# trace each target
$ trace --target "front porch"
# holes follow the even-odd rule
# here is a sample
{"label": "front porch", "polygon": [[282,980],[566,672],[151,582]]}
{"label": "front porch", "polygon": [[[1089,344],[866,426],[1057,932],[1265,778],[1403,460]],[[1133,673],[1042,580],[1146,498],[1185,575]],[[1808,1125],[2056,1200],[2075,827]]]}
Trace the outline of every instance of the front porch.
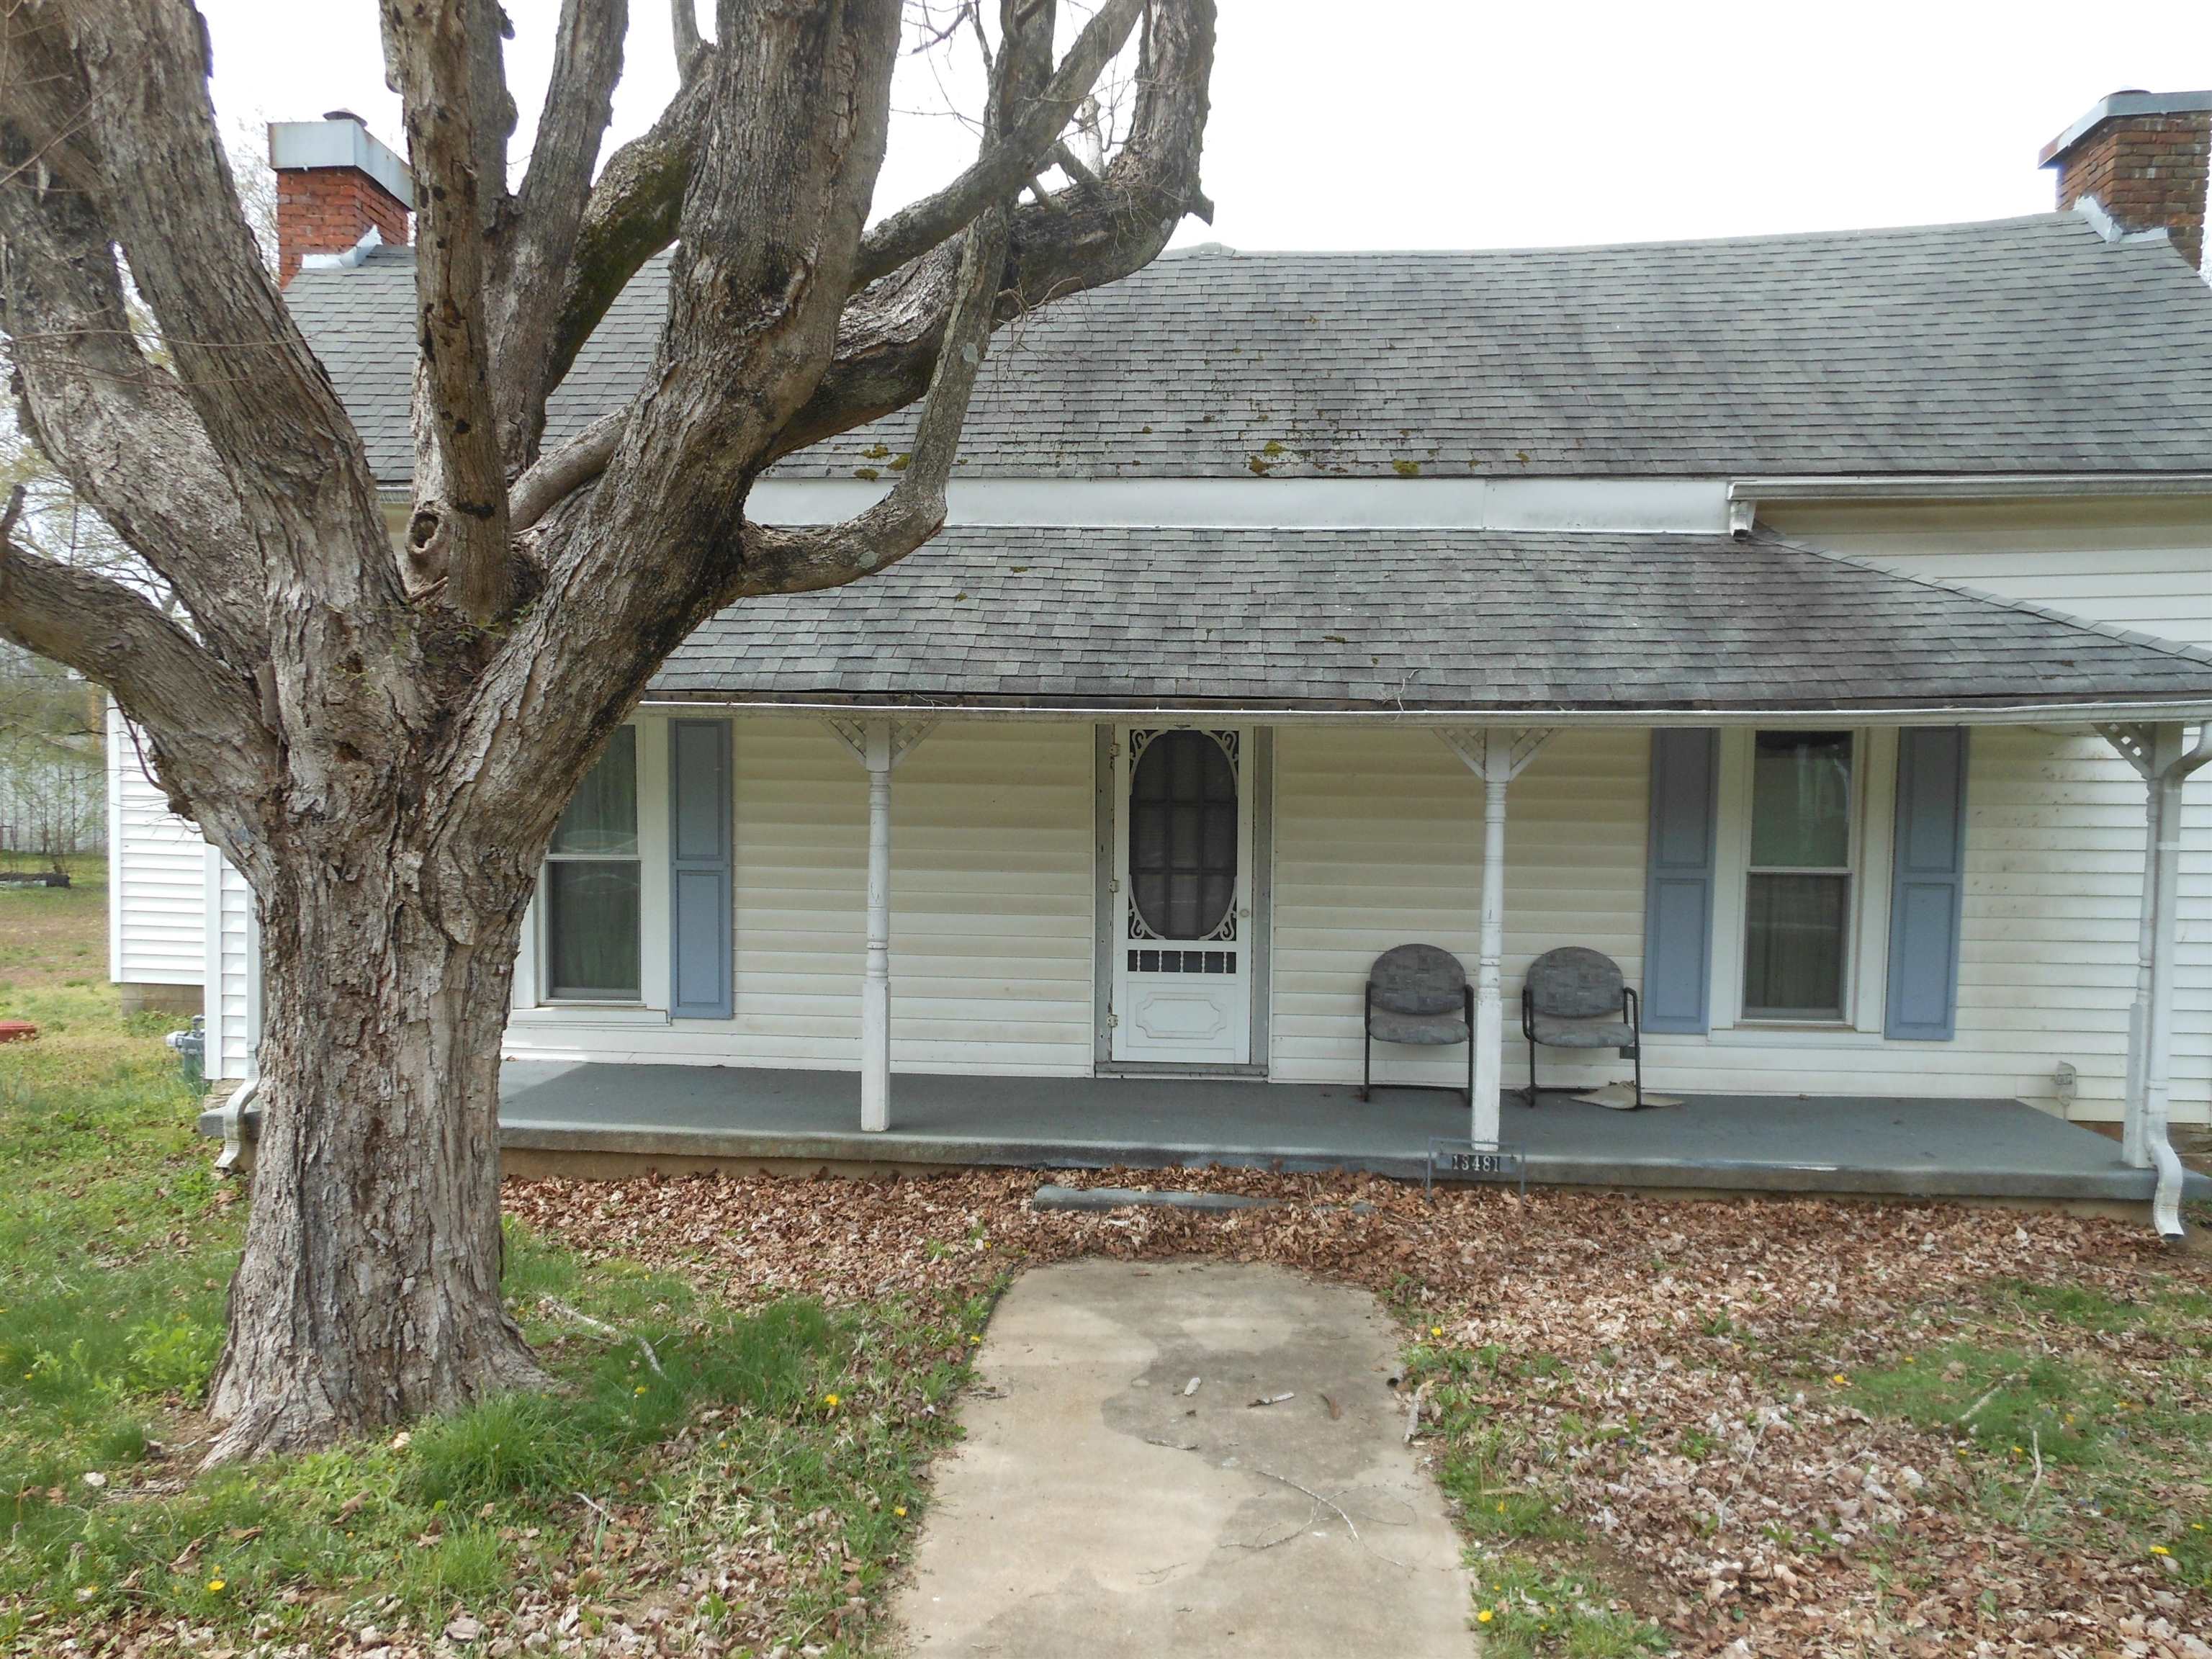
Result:
{"label": "front porch", "polygon": [[[901,1074],[891,1128],[863,1132],[857,1079],[840,1071],[510,1060],[504,1070],[501,1146],[520,1163],[587,1172],[597,1158],[627,1170],[657,1160],[688,1169],[701,1160],[864,1165],[1189,1168],[1211,1164],[1420,1176],[1430,1138],[1467,1135],[1468,1109],[1446,1095],[1384,1090],[1363,1103],[1350,1085],[1146,1078],[1026,1078]],[[2124,1165],[2117,1142],[2013,1100],[1692,1095],[1680,1106],[1623,1113],[1549,1094],[1537,1111],[1506,1102],[1501,1139],[1524,1152],[1531,1184],[2099,1203],[2148,1203],[2155,1175]],[[2190,1196],[2212,1196],[2212,1182],[2191,1176]]]}

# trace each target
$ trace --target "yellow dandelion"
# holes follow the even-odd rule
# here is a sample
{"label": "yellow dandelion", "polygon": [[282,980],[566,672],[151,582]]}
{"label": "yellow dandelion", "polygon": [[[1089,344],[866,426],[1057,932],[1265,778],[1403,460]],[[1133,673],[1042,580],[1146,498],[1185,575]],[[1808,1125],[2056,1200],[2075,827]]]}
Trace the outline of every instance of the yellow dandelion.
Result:
{"label": "yellow dandelion", "polygon": [[1506,1511],[1506,1505],[1502,1500],[1496,1505],[1497,1512],[1502,1514]]}
{"label": "yellow dandelion", "polygon": [[636,1395],[645,1395],[648,1390],[647,1385],[640,1384],[633,1390]]}
{"label": "yellow dandelion", "polygon": [[1838,1386],[1845,1385],[1849,1380],[1845,1374],[1839,1372],[1832,1375],[1831,1380],[1832,1384]]}
{"label": "yellow dandelion", "polygon": [[2151,1554],[2162,1557],[2170,1555],[2171,1552],[2168,1547],[2161,1545],[2152,1545],[2148,1550]]}
{"label": "yellow dandelion", "polygon": [[835,1408],[840,1405],[840,1396],[835,1393],[828,1393],[823,1397],[823,1403],[827,1407]]}
{"label": "yellow dandelion", "polygon": [[220,1594],[226,1587],[226,1581],[219,1577],[208,1580],[207,1589],[211,1593]]}
{"label": "yellow dandelion", "polygon": [[1443,1328],[1438,1325],[1430,1327],[1430,1334],[1432,1338],[1441,1338],[1443,1334]]}
{"label": "yellow dandelion", "polygon": [[893,1511],[896,1517],[905,1518],[908,1511],[904,1505],[896,1505]]}
{"label": "yellow dandelion", "polygon": [[981,1339],[980,1335],[971,1334],[967,1340],[970,1346],[980,1346]]}
{"label": "yellow dandelion", "polygon": [[1485,1608],[1479,1611],[1476,1616],[1479,1623],[1483,1624],[1487,1624],[1492,1621],[1494,1616],[1493,1610],[1489,1608]]}

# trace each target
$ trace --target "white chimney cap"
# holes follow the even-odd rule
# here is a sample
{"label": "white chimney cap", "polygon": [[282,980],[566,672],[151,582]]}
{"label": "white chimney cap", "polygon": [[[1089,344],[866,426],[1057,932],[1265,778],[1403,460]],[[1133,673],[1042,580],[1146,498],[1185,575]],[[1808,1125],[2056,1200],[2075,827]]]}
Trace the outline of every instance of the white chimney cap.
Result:
{"label": "white chimney cap", "polygon": [[404,161],[368,131],[361,119],[347,112],[333,112],[337,118],[309,122],[273,122],[268,128],[271,167],[280,172],[351,167],[369,176],[408,209],[414,207],[411,174]]}

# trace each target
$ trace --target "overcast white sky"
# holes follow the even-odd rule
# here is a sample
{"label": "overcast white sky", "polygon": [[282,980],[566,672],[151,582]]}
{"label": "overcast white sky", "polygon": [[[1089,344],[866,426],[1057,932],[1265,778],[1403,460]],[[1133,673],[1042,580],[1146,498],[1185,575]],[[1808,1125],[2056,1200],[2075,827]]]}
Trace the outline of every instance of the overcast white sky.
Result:
{"label": "overcast white sky", "polygon": [[[2110,90],[2212,88],[2212,9],[2201,0],[1913,0],[1849,3],[1485,4],[1468,0],[1224,0],[1204,181],[1218,210],[1212,228],[1188,222],[1179,238],[1255,248],[1495,246],[1723,235],[1990,217],[2048,210],[2053,185],[2034,165],[2039,146]],[[213,31],[217,103],[233,119],[306,118],[349,106],[398,149],[398,100],[385,88],[373,0],[201,0]],[[972,155],[972,140],[955,120],[916,112],[899,121],[876,202],[882,213],[947,177]],[[664,0],[632,0],[633,32],[613,138],[632,135],[656,114],[673,83]],[[517,29],[509,63],[527,128],[559,0],[506,0]],[[905,110],[942,107],[937,80],[919,63],[902,73],[896,101]]]}

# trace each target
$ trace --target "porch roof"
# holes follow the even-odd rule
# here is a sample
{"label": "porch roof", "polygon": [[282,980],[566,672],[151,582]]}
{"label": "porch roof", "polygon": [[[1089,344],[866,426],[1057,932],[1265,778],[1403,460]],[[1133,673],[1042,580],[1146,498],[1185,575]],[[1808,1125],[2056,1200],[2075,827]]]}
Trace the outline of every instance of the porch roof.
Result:
{"label": "porch roof", "polygon": [[2212,653],[1760,537],[1420,529],[954,526],[896,568],[830,592],[750,599],[713,617],[666,661],[650,696],[772,704],[1051,711],[1181,707],[1317,714],[1359,710],[1475,720],[1852,714],[1993,720],[2140,716],[2212,709]]}

